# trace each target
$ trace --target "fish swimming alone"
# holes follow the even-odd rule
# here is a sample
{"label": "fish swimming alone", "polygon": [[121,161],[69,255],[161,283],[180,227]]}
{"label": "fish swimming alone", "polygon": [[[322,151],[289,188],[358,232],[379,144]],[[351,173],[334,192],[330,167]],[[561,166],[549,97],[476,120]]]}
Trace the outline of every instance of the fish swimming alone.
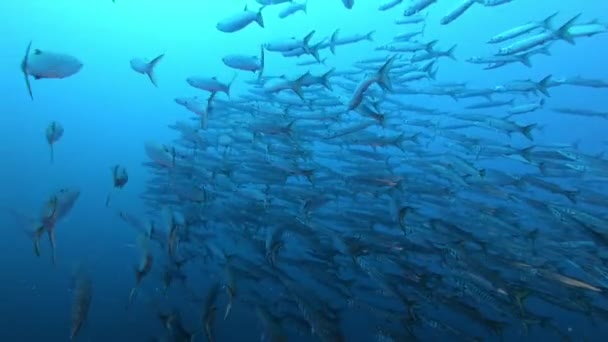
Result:
{"label": "fish swimming alone", "polygon": [[156,78],[154,72],[156,65],[161,61],[165,54],[161,54],[155,58],[150,61],[138,58],[135,58],[130,61],[131,68],[138,73],[147,75],[154,86],[158,87]]}
{"label": "fish swimming alone", "polygon": [[83,63],[75,57],[67,54],[44,51],[37,49],[30,53],[32,42],[30,40],[21,64],[21,71],[23,72],[29,96],[33,100],[33,94],[29,78],[31,75],[35,80],[42,79],[64,79],[77,73],[81,70]]}

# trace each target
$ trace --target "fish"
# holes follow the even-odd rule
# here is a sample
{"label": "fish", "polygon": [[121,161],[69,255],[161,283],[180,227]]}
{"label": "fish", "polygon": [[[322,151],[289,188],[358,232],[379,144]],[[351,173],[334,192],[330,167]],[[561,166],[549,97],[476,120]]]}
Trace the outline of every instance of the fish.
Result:
{"label": "fish", "polygon": [[53,163],[54,161],[54,144],[61,139],[64,133],[64,128],[59,122],[53,121],[47,126],[45,134],[47,142],[50,148],[50,162]]}
{"label": "fish", "polygon": [[[127,171],[125,167],[120,165],[113,165],[111,169],[113,181],[113,189],[121,189],[127,184],[129,179]],[[106,198],[105,204],[107,208],[110,203],[111,197],[111,193],[109,193]]]}
{"label": "fish", "polygon": [[522,114],[536,111],[540,109],[544,106],[545,101],[546,100],[542,98],[537,101],[521,104],[516,105],[512,106],[507,110],[509,114],[513,115],[518,114]]}
{"label": "fish", "polygon": [[222,59],[223,63],[227,66],[235,69],[254,72],[258,72],[258,79],[262,78],[264,67],[264,49],[263,45],[260,49],[260,57],[238,54],[233,54],[225,56]]}
{"label": "fish", "polygon": [[229,83],[224,83],[220,81],[215,77],[192,76],[187,78],[187,83],[193,87],[202,90],[207,91],[213,94],[219,92],[226,94],[228,96],[230,96],[230,91],[231,87],[237,76],[236,73]]}
{"label": "fish", "polygon": [[77,272],[76,276],[72,307],[72,311],[71,326],[69,338],[73,340],[81,330],[87,318],[90,307],[92,301],[93,289],[92,281],[89,275],[85,273],[81,268]]}
{"label": "fish", "polygon": [[553,20],[560,12],[554,12],[541,21],[535,22],[529,22],[525,24],[515,27],[504,32],[498,34],[490,38],[488,41],[489,44],[494,44],[503,42],[508,40],[513,39],[537,29],[552,30],[553,28]]}
{"label": "fish", "polygon": [[133,70],[141,74],[147,75],[152,84],[156,87],[158,87],[157,80],[155,74],[155,68],[159,62],[163,59],[164,55],[165,54],[161,54],[150,61],[144,59],[136,58],[130,60],[130,65]]}
{"label": "fish", "polygon": [[71,188],[67,187],[54,191],[47,201],[44,203],[41,215],[37,218],[35,230],[33,231],[34,249],[37,256],[40,256],[40,239],[44,233],[47,233],[52,251],[52,257],[53,265],[56,265],[55,242],[55,230],[57,223],[65,218],[71,211],[80,196],[80,190],[77,188]]}
{"label": "fish", "polygon": [[410,16],[415,15],[419,13],[427,8],[431,5],[437,2],[437,0],[413,0],[403,12],[403,16]]}
{"label": "fish", "polygon": [[480,0],[461,0],[459,4],[455,7],[447,14],[443,17],[441,18],[440,23],[442,25],[446,25],[452,22],[465,13],[471,6],[479,1]]}
{"label": "fish", "polygon": [[219,31],[227,33],[231,33],[236,32],[243,29],[255,21],[261,28],[264,28],[264,21],[262,15],[263,6],[256,12],[248,9],[247,4],[243,10],[243,11],[234,14],[221,20],[217,23],[216,27]]}
{"label": "fish", "polygon": [[343,6],[347,9],[352,9],[354,6],[354,0],[342,0],[342,2]]}
{"label": "fish", "polygon": [[390,0],[380,5],[378,8],[379,11],[386,11],[393,8],[397,6],[403,2],[403,0]]}
{"label": "fish", "polygon": [[75,57],[64,53],[58,53],[36,49],[31,52],[32,41],[30,41],[27,47],[21,63],[21,70],[24,76],[28,93],[31,99],[34,99],[29,78],[31,75],[35,80],[44,79],[61,79],[69,77],[76,74],[82,69],[83,63]]}
{"label": "fish", "polygon": [[581,14],[578,14],[572,18],[555,31],[551,30],[537,34],[515,42],[507,46],[500,48],[496,54],[499,56],[511,55],[524,52],[555,40],[563,40],[571,44],[575,44],[573,38],[568,32],[575,23]]}
{"label": "fish", "polygon": [[288,6],[281,10],[278,14],[279,18],[283,19],[296,13],[300,11],[301,11],[306,14],[307,12],[307,4],[308,0],[304,0],[303,2],[293,1]]}

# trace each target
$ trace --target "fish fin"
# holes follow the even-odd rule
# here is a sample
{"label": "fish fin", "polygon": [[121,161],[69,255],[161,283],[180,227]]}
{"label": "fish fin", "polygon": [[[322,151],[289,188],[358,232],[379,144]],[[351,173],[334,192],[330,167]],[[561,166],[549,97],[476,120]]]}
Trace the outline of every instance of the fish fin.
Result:
{"label": "fish fin", "polygon": [[433,51],[434,46],[437,44],[438,40],[434,40],[430,42],[429,42],[425,45],[425,49],[428,53],[429,52]]}
{"label": "fish fin", "polygon": [[262,11],[265,7],[265,5],[261,7],[257,13],[255,21],[257,22],[260,27],[264,28],[264,22],[262,14]]}
{"label": "fish fin", "polygon": [[519,59],[520,62],[524,65],[528,67],[531,67],[531,63],[528,55],[522,55]]}
{"label": "fish fin", "polygon": [[538,82],[537,87],[539,91],[545,95],[545,96],[550,97],[550,94],[549,94],[547,89],[550,81],[551,81],[552,75],[549,75],[545,77],[540,81]]}
{"label": "fish fin", "polygon": [[228,84],[226,93],[229,98],[230,96],[230,90],[232,85],[236,79],[238,75],[236,72],[233,77],[229,83]]}
{"label": "fish fin", "polygon": [[162,59],[164,56],[164,54],[161,54],[148,63],[148,67],[147,68],[146,73],[152,83],[155,87],[158,87],[156,78],[154,73],[155,67]]}
{"label": "fish fin", "polygon": [[54,162],[54,149],[53,144],[50,144],[50,163],[53,164]]}
{"label": "fish fin", "polygon": [[33,53],[36,55],[40,55],[42,52],[42,50],[38,49],[34,49]]}
{"label": "fish fin", "polygon": [[552,20],[553,22],[553,20],[559,12],[558,10],[557,12],[555,12],[546,18],[542,21],[542,25],[545,29],[550,30],[552,30],[553,26]]}
{"label": "fish fin", "polygon": [[302,82],[304,79],[309,73],[307,72],[291,83],[291,88],[296,94],[300,99],[304,101],[304,98],[302,90]]}
{"label": "fish fin", "polygon": [[54,229],[50,228],[47,232],[49,239],[51,247],[52,259],[53,266],[56,266],[56,254],[55,249],[56,251],[55,245],[56,247],[55,238]]}
{"label": "fish fin", "polygon": [[333,91],[330,81],[330,78],[335,71],[335,68],[331,68],[330,70],[325,73],[321,76],[321,82],[324,87],[331,91]]}
{"label": "fish fin", "polygon": [[366,40],[371,41],[369,42],[374,42],[374,36],[376,32],[377,31],[373,30],[371,31],[365,35]]}
{"label": "fish fin", "polygon": [[378,71],[376,77],[377,82],[383,90],[393,91],[392,90],[392,85],[389,76],[389,72],[395,59],[397,58],[397,55],[394,55],[388,59],[385,63]]}
{"label": "fish fin", "polygon": [[340,29],[336,29],[332,35],[330,39],[330,50],[335,56],[335,52],[336,42],[338,38],[338,35],[340,31]]}
{"label": "fish fin", "polygon": [[457,46],[457,44],[454,44],[452,47],[447,50],[445,54],[446,54],[447,57],[455,61],[457,60],[454,54],[454,52]]}
{"label": "fish fin", "polygon": [[29,79],[29,75],[27,70],[28,68],[28,63],[30,51],[32,43],[32,41],[30,41],[26,49],[26,51],[21,64],[21,69],[24,75],[25,80],[28,93],[32,101],[34,99],[33,96]]}
{"label": "fish fin", "polygon": [[260,50],[261,50],[260,59],[260,68],[258,76],[258,80],[261,80],[262,78],[263,73],[265,65],[265,56],[264,49],[263,45],[261,45]]}
{"label": "fish fin", "polygon": [[576,20],[581,16],[581,13],[580,13],[572,18],[558,29],[555,33],[558,38],[566,41],[572,45],[576,45],[575,44],[573,37],[569,32],[569,29],[574,25]]}
{"label": "fish fin", "polygon": [[521,129],[521,133],[527,138],[531,141],[533,141],[532,130],[537,127],[537,124],[535,123],[522,127]]}
{"label": "fish fin", "polygon": [[310,49],[309,47],[309,43],[314,34],[315,34],[316,30],[312,30],[311,32],[306,35],[303,39],[303,48],[308,54]]}

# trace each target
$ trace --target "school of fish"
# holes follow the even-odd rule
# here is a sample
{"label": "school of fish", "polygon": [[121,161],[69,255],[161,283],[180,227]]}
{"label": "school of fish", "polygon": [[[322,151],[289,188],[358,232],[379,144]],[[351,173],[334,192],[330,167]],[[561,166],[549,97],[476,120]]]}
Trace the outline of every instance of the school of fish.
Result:
{"label": "school of fish", "polygon": [[[556,313],[571,312],[599,325],[608,322],[608,210],[608,157],[582,152],[577,142],[548,144],[535,143],[535,135],[543,126],[529,120],[535,111],[608,120],[608,111],[552,106],[551,91],[556,87],[608,89],[608,81],[580,76],[531,79],[526,76],[538,54],[550,58],[553,45],[561,44],[575,50],[577,41],[608,32],[606,21],[584,19],[592,13],[568,14],[554,10],[528,23],[511,17],[512,27],[504,32],[488,32],[488,43],[496,52],[485,56],[459,56],[457,44],[441,49],[442,41],[425,39],[425,26],[448,27],[474,6],[494,10],[520,0],[455,0],[452,9],[437,23],[427,20],[438,0],[387,0],[378,3],[378,11],[394,11],[400,34],[386,44],[376,44],[373,31],[351,34],[336,30],[330,37],[321,37],[315,30],[303,36],[259,42],[259,50],[250,55],[226,54],[221,61],[237,75],[231,79],[221,79],[208,70],[209,75],[186,75],[183,80],[201,95],[175,97],[176,111],[184,112],[184,120],[170,124],[176,140],[143,142],[144,166],[150,175],[141,199],[149,210],[141,214],[112,206],[109,193],[105,204],[136,232],[141,261],[134,267],[134,281],[125,306],[146,305],[138,294],[162,280],[164,297],[183,296],[201,307],[196,327],[185,324],[179,307],[155,308],[165,334],[153,338],[164,341],[216,340],[217,331],[239,325],[231,313],[241,309],[259,322],[259,336],[268,341],[308,340],[333,341],[354,340],[345,316],[363,317],[359,340],[377,342],[427,340],[476,341],[524,338],[533,332],[552,340],[581,340]],[[233,36],[242,30],[263,30],[271,12],[281,20],[308,13],[306,0],[255,0],[208,27]],[[79,188],[61,188],[44,202],[42,213],[32,218],[12,211],[34,242],[35,252],[41,254],[40,237],[48,235],[55,264],[55,228],[72,210],[81,194]],[[80,73],[84,64],[74,56],[33,48],[30,41],[21,64],[28,96],[34,101],[31,79],[63,79]],[[514,64],[521,68],[509,83],[473,89],[465,82],[444,82],[437,74],[445,58],[491,70]],[[92,303],[92,282],[85,272],[78,272],[69,338],[77,337]],[[350,66],[326,64],[326,56],[340,53],[340,45],[367,44],[375,54]],[[127,60],[134,72],[147,76],[154,87],[159,87],[155,71],[170,54]],[[264,64],[269,54],[297,60],[298,66],[285,75],[269,75]],[[452,111],[410,104],[408,99],[419,94],[458,100]],[[60,123],[52,121],[45,132],[53,162],[55,145],[65,133]],[[125,167],[117,165],[111,167],[113,191],[121,189],[130,181]],[[189,275],[204,269],[206,283],[194,282]],[[236,82],[248,91],[238,95],[230,91]],[[342,0],[346,16],[356,1]],[[305,71],[312,66],[325,68],[321,73]],[[539,302],[553,310],[535,311]]]}

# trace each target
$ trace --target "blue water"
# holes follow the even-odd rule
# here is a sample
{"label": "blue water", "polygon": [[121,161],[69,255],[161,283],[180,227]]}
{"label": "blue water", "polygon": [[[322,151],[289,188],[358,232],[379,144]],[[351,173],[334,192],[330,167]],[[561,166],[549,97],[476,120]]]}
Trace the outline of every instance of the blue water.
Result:
{"label": "blue water", "polygon": [[[186,77],[196,74],[214,75],[227,82],[235,72],[223,65],[221,58],[228,53],[258,54],[260,43],[283,37],[301,37],[314,29],[319,38],[331,35],[338,27],[345,33],[364,33],[376,29],[375,42],[386,43],[402,28],[392,24],[403,8],[385,12],[377,11],[378,1],[357,0],[353,10],[346,10],[340,0],[309,0],[307,14],[300,13],[283,20],[277,18],[278,8],[264,9],[265,29],[252,25],[234,34],[221,33],[214,26],[219,20],[243,8],[245,1],[178,0],[174,1],[111,0],[25,0],[0,3],[0,91],[3,109],[0,118],[0,153],[2,157],[0,205],[36,211],[51,192],[62,186],[77,186],[83,191],[75,209],[57,230],[58,266],[52,267],[47,240],[43,240],[42,257],[35,257],[30,239],[5,215],[1,214],[0,263],[3,277],[0,283],[0,341],[65,341],[69,337],[72,273],[77,264],[86,264],[94,281],[94,295],[88,319],[76,340],[86,341],[143,341],[164,331],[152,304],[159,295],[160,273],[153,271],[132,309],[125,311],[128,294],[134,283],[133,270],[140,256],[133,245],[137,234],[103,204],[111,185],[110,166],[121,163],[129,170],[130,183],[113,197],[113,206],[135,213],[147,212],[139,196],[144,192],[149,172],[140,164],[147,160],[143,147],[144,141],[169,142],[177,135],[166,126],[191,115],[173,101],[175,97],[201,94],[185,82]],[[438,39],[443,49],[457,43],[457,61],[442,59],[439,63],[438,81],[467,81],[471,87],[489,87],[515,79],[539,79],[550,74],[561,77],[578,75],[607,80],[608,34],[582,39],[574,46],[559,41],[551,47],[552,56],[534,56],[532,69],[516,64],[490,72],[462,61],[469,56],[493,54],[495,47],[484,44],[490,36],[514,26],[560,11],[557,22],[562,22],[580,12],[584,19],[608,20],[605,1],[534,1],[518,0],[497,8],[472,7],[464,16],[446,27],[436,23],[452,6],[452,1],[440,1],[430,9],[424,40]],[[535,143],[569,143],[581,139],[581,150],[594,154],[604,150],[608,123],[600,119],[558,115],[546,109],[520,121],[544,124],[542,132],[535,133]],[[85,63],[81,72],[69,79],[31,81],[36,100],[29,100],[18,64],[30,39],[37,48],[73,54]],[[230,319],[216,323],[217,341],[258,341],[261,331],[253,313],[237,305]],[[550,107],[580,107],[606,111],[606,89],[558,87],[551,89]],[[374,43],[363,42],[338,48],[335,57],[324,50],[328,65],[344,69],[373,52]],[[601,341],[608,331],[602,323],[593,326],[581,314],[567,314],[561,322],[569,322],[574,340]],[[155,89],[145,77],[130,70],[129,59],[137,57],[151,58],[161,53],[167,54],[156,70],[160,88]],[[200,326],[200,304],[177,290],[171,293],[174,306],[181,307],[185,325],[193,330]],[[266,53],[266,75],[297,75],[306,70],[276,53]],[[55,161],[51,166],[43,131],[52,120],[60,121],[67,132],[55,148]],[[348,341],[369,341],[364,316],[356,315],[343,324]],[[449,98],[409,96],[407,102],[451,111],[457,103]],[[194,269],[190,280],[192,288],[202,297],[209,285],[210,276]],[[248,89],[240,77],[230,94],[236,97]],[[504,338],[536,340],[543,332],[535,331],[525,338],[509,332]],[[317,72],[327,67],[312,67]]]}

